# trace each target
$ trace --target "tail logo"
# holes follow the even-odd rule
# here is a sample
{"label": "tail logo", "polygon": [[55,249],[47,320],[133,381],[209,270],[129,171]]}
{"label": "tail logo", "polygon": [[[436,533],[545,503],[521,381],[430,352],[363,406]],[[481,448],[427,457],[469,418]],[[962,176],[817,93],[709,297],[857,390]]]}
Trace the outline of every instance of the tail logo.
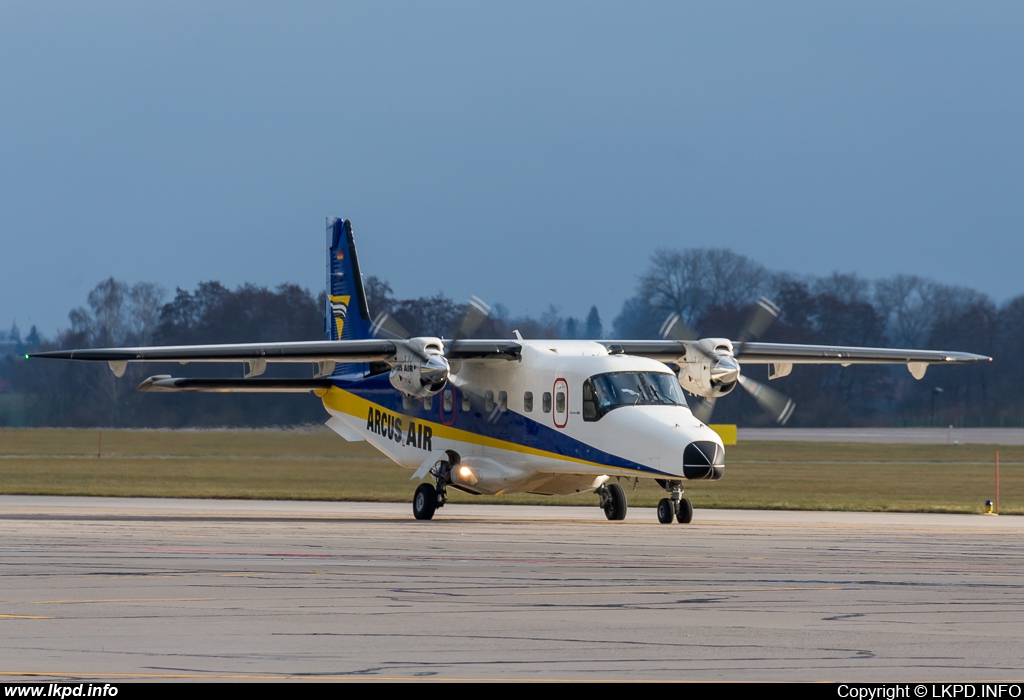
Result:
{"label": "tail logo", "polygon": [[350,295],[340,296],[334,295],[330,295],[329,299],[337,331],[337,339],[342,339],[342,333],[349,303],[351,298]]}

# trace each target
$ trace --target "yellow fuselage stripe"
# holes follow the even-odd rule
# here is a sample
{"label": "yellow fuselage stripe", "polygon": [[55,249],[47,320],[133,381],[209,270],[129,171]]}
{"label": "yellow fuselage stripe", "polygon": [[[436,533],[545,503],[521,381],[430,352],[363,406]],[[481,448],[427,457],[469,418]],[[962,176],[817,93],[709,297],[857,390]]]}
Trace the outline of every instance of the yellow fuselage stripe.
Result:
{"label": "yellow fuselage stripe", "polygon": [[[429,425],[435,438],[439,438],[552,459],[570,462],[606,470],[611,469],[633,473],[638,471],[625,467],[617,467],[564,455],[482,435],[432,421],[424,420],[417,416],[402,416],[412,419],[418,424]],[[364,421],[369,410],[374,409],[398,415],[402,415],[335,386],[329,389],[323,397],[324,404],[328,409],[346,414]]]}

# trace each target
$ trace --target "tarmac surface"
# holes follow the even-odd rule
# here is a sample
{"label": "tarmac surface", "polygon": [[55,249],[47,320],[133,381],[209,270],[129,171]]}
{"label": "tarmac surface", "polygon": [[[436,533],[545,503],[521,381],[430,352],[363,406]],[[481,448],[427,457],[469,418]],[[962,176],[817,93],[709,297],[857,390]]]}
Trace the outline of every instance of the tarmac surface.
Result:
{"label": "tarmac surface", "polygon": [[693,525],[658,525],[653,509],[631,508],[624,523],[607,522],[598,508],[448,505],[430,522],[415,522],[408,504],[331,503],[2,496],[0,500],[0,672],[2,680],[289,679],[330,680],[751,680],[900,681],[1020,680],[1024,675],[1024,517],[1004,516],[697,510]]}

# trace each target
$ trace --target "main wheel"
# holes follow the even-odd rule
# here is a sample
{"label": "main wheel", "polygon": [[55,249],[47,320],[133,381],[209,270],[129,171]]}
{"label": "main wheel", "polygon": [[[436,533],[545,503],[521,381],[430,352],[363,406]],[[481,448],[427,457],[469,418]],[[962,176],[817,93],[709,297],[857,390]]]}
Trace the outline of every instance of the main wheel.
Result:
{"label": "main wheel", "polygon": [[691,522],[693,517],[693,508],[691,502],[686,498],[681,498],[679,505],[679,509],[676,515],[678,522],[682,524],[687,524]]}
{"label": "main wheel", "polygon": [[604,511],[608,520],[616,521],[617,520],[625,520],[627,507],[626,498],[624,491],[618,484],[613,483],[606,486],[608,499],[604,507]]}
{"label": "main wheel", "polygon": [[657,508],[657,516],[660,523],[665,524],[672,523],[674,518],[673,505],[671,500],[667,498],[664,498],[659,501]]}
{"label": "main wheel", "polygon": [[415,519],[420,520],[431,520],[437,507],[437,490],[432,484],[424,482],[416,490],[414,494],[413,505],[413,511]]}

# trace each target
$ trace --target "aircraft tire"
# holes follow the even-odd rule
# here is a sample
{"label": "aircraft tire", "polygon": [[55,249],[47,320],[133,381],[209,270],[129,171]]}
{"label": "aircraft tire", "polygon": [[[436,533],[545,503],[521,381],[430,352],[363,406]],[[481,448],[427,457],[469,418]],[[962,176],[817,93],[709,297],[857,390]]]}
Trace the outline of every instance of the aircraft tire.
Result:
{"label": "aircraft tire", "polygon": [[415,519],[420,520],[431,520],[437,507],[437,492],[435,487],[429,483],[422,483],[416,490],[414,494],[413,505],[413,511]]}
{"label": "aircraft tire", "polygon": [[675,516],[680,524],[687,524],[691,522],[693,517],[693,508],[689,499],[684,498],[680,500],[679,509]]}
{"label": "aircraft tire", "polygon": [[659,501],[657,508],[657,516],[660,523],[664,524],[668,524],[673,522],[675,516],[672,502],[669,498],[664,498]]}
{"label": "aircraft tire", "polygon": [[606,486],[609,497],[604,509],[607,519],[613,521],[620,521],[625,519],[627,508],[626,496],[620,485],[612,483]]}

